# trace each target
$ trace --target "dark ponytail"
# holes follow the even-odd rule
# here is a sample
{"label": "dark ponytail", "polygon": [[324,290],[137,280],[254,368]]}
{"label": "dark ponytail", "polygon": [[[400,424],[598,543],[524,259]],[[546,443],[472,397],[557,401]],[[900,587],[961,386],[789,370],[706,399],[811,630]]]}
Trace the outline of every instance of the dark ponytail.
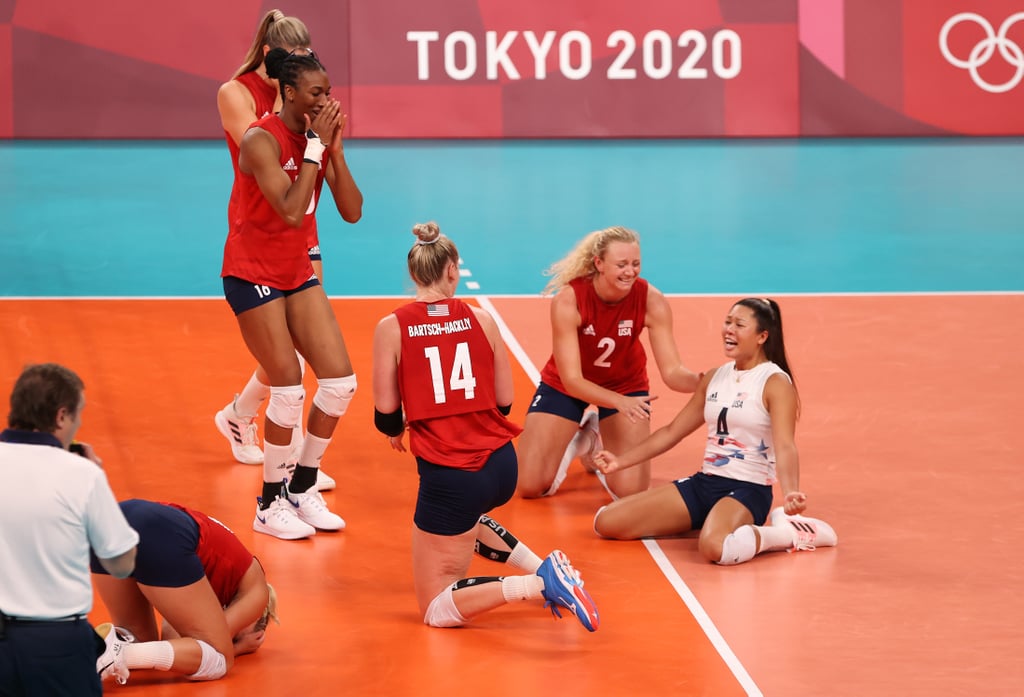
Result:
{"label": "dark ponytail", "polygon": [[768,336],[764,346],[764,351],[767,358],[787,373],[795,385],[795,378],[789,365],[785,349],[783,327],[780,307],[775,301],[769,298],[757,298],[751,297],[740,300],[736,303],[749,309],[753,312],[758,325],[758,331],[768,331]]}

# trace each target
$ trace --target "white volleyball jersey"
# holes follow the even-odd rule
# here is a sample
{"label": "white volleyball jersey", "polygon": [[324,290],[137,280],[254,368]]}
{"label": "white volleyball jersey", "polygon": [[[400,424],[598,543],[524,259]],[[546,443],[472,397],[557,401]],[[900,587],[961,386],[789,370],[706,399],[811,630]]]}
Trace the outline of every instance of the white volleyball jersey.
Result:
{"label": "white volleyball jersey", "polygon": [[763,394],[766,381],[774,374],[781,373],[789,377],[778,365],[769,361],[745,371],[736,371],[734,361],[721,366],[715,373],[708,386],[704,412],[708,433],[702,472],[763,485],[772,485],[776,482],[775,459],[771,429],[770,417],[764,405]]}

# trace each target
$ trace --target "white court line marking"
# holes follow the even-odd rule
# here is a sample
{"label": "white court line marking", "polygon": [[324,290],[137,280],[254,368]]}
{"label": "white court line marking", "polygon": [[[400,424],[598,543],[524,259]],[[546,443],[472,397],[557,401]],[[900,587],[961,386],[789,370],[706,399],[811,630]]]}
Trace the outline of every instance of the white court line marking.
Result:
{"label": "white court line marking", "polygon": [[[644,539],[643,544],[671,585],[683,601],[736,679],[750,697],[762,697],[762,693],[730,647],[698,600],[669,561],[661,548],[655,540]],[[540,374],[489,298],[484,296],[476,296],[476,301],[493,316],[509,350],[515,357],[535,385],[539,382]],[[604,477],[600,478],[604,485]]]}
{"label": "white court line marking", "polygon": [[[798,292],[775,293],[769,292],[735,293],[724,294],[718,293],[664,293],[665,297],[680,298],[720,298],[735,299],[745,297],[805,297],[809,298],[856,297],[959,297],[998,296],[1015,297],[1024,295],[1024,291],[1015,290],[1003,291],[945,291],[923,292]],[[70,301],[75,300],[98,301],[137,301],[200,300],[225,302],[223,295],[37,295],[0,295],[0,301]],[[410,294],[328,294],[329,299],[348,300],[409,299]],[[493,293],[487,297],[510,299],[543,297],[536,293],[501,294]]]}

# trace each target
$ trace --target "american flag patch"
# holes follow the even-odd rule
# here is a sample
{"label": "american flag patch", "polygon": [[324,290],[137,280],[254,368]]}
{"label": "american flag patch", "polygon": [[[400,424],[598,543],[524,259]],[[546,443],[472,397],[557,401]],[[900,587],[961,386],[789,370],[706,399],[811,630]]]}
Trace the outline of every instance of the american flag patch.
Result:
{"label": "american flag patch", "polygon": [[449,308],[447,305],[427,304],[427,315],[430,317],[445,317],[449,316]]}
{"label": "american flag patch", "polygon": [[621,328],[633,328],[633,320],[628,319],[626,320],[620,320],[618,326]]}

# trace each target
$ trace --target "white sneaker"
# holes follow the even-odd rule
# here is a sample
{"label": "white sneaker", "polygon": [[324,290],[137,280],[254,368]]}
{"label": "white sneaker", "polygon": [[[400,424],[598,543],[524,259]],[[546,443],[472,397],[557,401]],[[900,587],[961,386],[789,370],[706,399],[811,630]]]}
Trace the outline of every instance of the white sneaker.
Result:
{"label": "white sneaker", "polygon": [[788,527],[792,530],[794,537],[793,548],[789,551],[812,551],[818,547],[829,547],[837,545],[837,536],[833,528],[827,523],[821,520],[800,515],[786,515],[782,506],[772,510],[770,514],[770,522],[773,527]]}
{"label": "white sneaker", "polygon": [[230,443],[233,455],[238,462],[245,464],[258,465],[262,464],[264,459],[257,435],[257,428],[254,417],[244,418],[238,417],[235,411],[234,401],[216,413],[214,418],[216,426],[220,432]]}
{"label": "white sneaker", "polygon": [[336,486],[336,482],[335,479],[325,473],[322,469],[318,469],[317,474],[317,480],[314,487],[320,492],[333,490]]}
{"label": "white sneaker", "polygon": [[345,521],[339,516],[329,511],[327,505],[319,491],[314,488],[302,493],[293,493],[287,490],[286,486],[287,501],[291,504],[292,509],[301,521],[319,530],[334,531],[339,531],[344,529],[346,525]]}
{"label": "white sneaker", "polygon": [[282,496],[277,496],[267,509],[261,510],[262,499],[257,497],[258,505],[253,525],[255,531],[270,535],[281,539],[290,540],[299,539],[315,535],[316,529],[299,518],[295,508]]}
{"label": "white sneaker", "polygon": [[124,653],[125,644],[135,641],[133,635],[125,629],[115,627],[110,623],[104,623],[95,628],[96,633],[104,640],[106,647],[103,654],[97,659],[96,669],[101,680],[112,678],[119,684],[125,685],[129,676],[129,670],[126,664]]}
{"label": "white sneaker", "polygon": [[[551,485],[542,496],[550,496],[556,493],[567,476],[568,470],[572,461],[578,457],[589,471],[597,471],[592,462],[592,455],[600,446],[600,438],[597,425],[598,415],[596,411],[590,410],[585,413],[580,423],[580,427],[568,445],[560,461]],[[583,460],[583,454],[589,454],[589,463]]]}

